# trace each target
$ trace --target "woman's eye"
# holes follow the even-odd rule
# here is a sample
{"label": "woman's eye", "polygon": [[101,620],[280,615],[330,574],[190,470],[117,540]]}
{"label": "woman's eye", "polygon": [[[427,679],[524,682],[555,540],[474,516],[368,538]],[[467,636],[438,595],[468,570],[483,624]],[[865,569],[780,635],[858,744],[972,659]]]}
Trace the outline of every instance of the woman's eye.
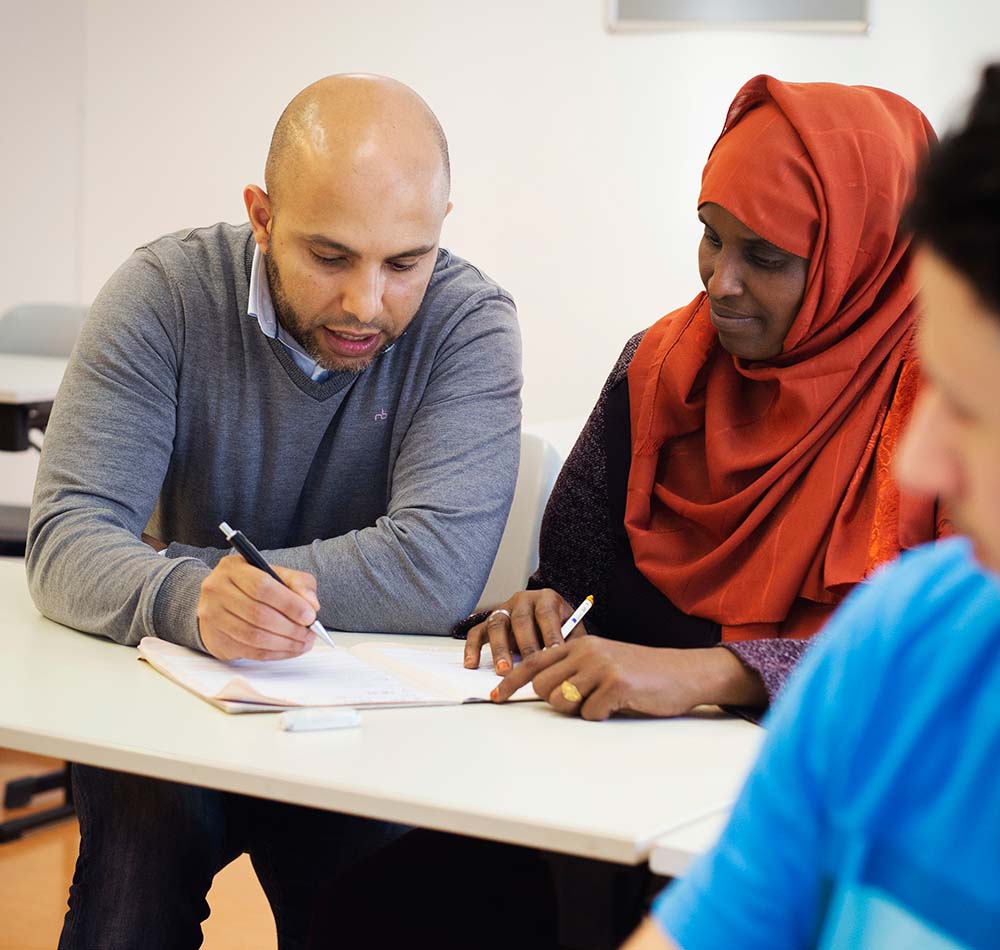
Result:
{"label": "woman's eye", "polygon": [[770,270],[776,270],[781,268],[787,261],[783,258],[768,257],[759,255],[750,255],[749,260],[756,266]]}
{"label": "woman's eye", "polygon": [[717,234],[708,228],[706,227],[702,238],[714,247],[720,247],[722,243]]}

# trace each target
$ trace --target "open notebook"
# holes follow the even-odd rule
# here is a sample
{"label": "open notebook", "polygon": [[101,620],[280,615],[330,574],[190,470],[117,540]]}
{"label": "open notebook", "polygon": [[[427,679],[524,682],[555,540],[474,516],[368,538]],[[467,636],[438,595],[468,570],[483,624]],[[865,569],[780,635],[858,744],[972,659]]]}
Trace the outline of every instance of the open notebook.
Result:
{"label": "open notebook", "polygon": [[[486,701],[501,679],[494,672],[486,649],[478,670],[464,669],[461,645],[454,642],[417,647],[368,641],[349,648],[332,648],[319,643],[304,656],[278,661],[235,660],[226,662],[166,641],[146,636],[139,644],[139,655],[162,674],[228,712],[274,711],[303,706],[374,706],[443,705]],[[515,700],[536,700],[530,683],[511,697]]]}

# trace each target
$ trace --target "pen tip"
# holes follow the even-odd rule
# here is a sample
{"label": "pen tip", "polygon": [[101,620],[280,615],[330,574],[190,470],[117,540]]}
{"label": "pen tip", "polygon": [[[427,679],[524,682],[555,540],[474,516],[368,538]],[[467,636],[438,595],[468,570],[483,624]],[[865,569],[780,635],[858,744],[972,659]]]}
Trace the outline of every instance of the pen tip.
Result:
{"label": "pen tip", "polygon": [[592,605],[594,602],[594,596],[592,595],[588,595],[585,599],[591,603]]}

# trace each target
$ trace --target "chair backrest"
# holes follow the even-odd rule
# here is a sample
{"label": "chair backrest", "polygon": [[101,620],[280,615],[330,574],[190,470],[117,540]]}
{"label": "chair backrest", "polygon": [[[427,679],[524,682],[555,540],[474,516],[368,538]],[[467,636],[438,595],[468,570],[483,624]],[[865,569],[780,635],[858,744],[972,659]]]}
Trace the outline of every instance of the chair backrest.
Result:
{"label": "chair backrest", "polygon": [[68,357],[79,333],[80,328],[88,310],[88,306],[73,304],[32,303],[17,305],[0,316],[0,352],[29,355]]}
{"label": "chair backrest", "polygon": [[524,588],[526,581],[538,565],[538,540],[543,511],[563,460],[551,443],[537,434],[522,431],[520,463],[512,506],[492,569],[476,609],[480,610],[500,604],[513,593]]}

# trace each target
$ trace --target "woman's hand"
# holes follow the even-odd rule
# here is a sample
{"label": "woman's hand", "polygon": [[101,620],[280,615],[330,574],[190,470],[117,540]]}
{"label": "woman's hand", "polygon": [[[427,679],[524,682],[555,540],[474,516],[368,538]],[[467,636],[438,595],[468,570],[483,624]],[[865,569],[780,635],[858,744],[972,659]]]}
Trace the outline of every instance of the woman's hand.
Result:
{"label": "woman's hand", "polygon": [[537,695],[561,712],[580,716],[589,720],[603,720],[617,712],[628,712],[660,717],[678,716],[703,703],[766,705],[766,694],[758,677],[724,648],[690,649],[651,648],[595,637],[582,637],[534,653],[506,676],[490,698],[502,703],[530,680]]}
{"label": "woman's hand", "polygon": [[[478,668],[483,645],[489,644],[492,654],[494,668],[498,675],[507,675],[513,667],[512,654],[519,653],[525,660],[543,648],[564,643],[560,627],[572,614],[574,607],[552,589],[519,591],[490,614],[486,620],[470,629],[467,636],[464,654],[465,668]],[[571,639],[585,635],[586,630],[582,622],[574,629]]]}

